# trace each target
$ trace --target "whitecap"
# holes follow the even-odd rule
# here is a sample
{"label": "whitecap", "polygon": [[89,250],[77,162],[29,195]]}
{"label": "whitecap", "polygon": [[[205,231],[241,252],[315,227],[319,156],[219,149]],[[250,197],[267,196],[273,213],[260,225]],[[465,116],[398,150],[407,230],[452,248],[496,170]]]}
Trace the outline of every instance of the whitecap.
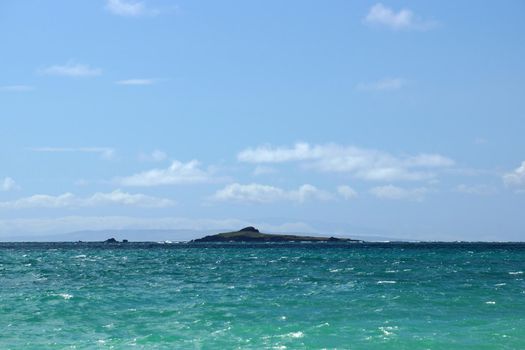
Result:
{"label": "whitecap", "polygon": [[507,272],[511,275],[516,275],[523,274],[523,271],[518,271],[514,272]]}
{"label": "whitecap", "polygon": [[314,328],[319,328],[331,326],[330,325],[328,322],[326,322],[315,326]]}
{"label": "whitecap", "polygon": [[296,332],[292,332],[286,335],[292,338],[300,338],[304,337],[304,333],[300,331]]}
{"label": "whitecap", "polygon": [[396,281],[384,280],[380,280],[382,281],[378,281],[377,284],[393,284],[397,283]]}
{"label": "whitecap", "polygon": [[485,304],[488,304],[493,305],[497,303],[494,301],[489,301],[485,302]]}
{"label": "whitecap", "polygon": [[73,295],[66,293],[61,293],[57,295],[65,299],[66,300],[68,300],[72,298],[73,296]]}
{"label": "whitecap", "polygon": [[388,336],[395,335],[394,330],[397,330],[397,326],[387,326],[383,327],[379,327],[379,329],[383,334],[384,336]]}

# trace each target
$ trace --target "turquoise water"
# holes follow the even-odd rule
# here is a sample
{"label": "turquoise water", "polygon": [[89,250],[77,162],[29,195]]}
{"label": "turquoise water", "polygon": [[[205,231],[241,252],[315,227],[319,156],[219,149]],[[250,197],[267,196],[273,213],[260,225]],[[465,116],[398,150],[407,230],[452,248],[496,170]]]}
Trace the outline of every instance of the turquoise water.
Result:
{"label": "turquoise water", "polygon": [[130,348],[159,349],[455,349],[525,349],[525,244],[217,244],[201,245],[179,244],[54,244],[0,243],[0,349],[126,349]]}

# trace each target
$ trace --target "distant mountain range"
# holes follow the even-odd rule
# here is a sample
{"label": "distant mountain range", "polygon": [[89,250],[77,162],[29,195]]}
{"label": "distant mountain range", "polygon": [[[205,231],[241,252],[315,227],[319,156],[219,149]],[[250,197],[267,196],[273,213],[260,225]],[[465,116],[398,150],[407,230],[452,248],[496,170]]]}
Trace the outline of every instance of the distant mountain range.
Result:
{"label": "distant mountain range", "polygon": [[[170,230],[143,229],[139,230],[133,230],[129,229],[121,230],[86,230],[60,234],[9,236],[0,238],[0,241],[10,241],[17,242],[30,241],[34,242],[85,241],[104,241],[109,238],[114,238],[120,241],[126,239],[131,242],[142,241],[150,241],[157,242],[170,241],[175,242],[195,240],[203,237],[207,235],[214,235],[218,232],[237,232],[227,228],[220,230],[186,230],[182,229]],[[322,233],[318,234],[297,232],[289,233],[284,233],[285,235],[325,237],[337,236],[339,238],[348,238],[356,240],[373,241],[408,241],[410,240],[388,237],[376,236],[328,234]],[[269,234],[277,234],[273,232]]]}

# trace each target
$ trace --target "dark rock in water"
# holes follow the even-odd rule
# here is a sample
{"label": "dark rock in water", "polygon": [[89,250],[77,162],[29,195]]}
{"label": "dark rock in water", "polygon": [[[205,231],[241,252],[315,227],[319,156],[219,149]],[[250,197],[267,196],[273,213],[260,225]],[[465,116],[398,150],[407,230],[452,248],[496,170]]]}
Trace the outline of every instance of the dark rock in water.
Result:
{"label": "dark rock in water", "polygon": [[106,240],[105,239],[104,243],[118,243],[118,241],[114,238],[110,238]]}
{"label": "dark rock in water", "polygon": [[253,226],[249,226],[247,227],[246,227],[240,230],[239,232],[254,232],[259,233],[260,231],[254,227]]}
{"label": "dark rock in water", "polygon": [[130,242],[126,239],[123,239],[122,243],[128,243]]}
{"label": "dark rock in water", "polygon": [[209,235],[202,238],[193,240],[192,242],[359,242],[361,241],[345,238],[307,236],[271,234],[262,233],[253,227],[250,226],[237,231],[221,233],[213,235]]}

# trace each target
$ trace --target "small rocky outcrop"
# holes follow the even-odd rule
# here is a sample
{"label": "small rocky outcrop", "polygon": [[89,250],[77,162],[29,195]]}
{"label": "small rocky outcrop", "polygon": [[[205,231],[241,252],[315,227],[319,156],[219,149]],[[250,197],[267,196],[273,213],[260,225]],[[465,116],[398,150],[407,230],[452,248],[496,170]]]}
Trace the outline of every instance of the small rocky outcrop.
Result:
{"label": "small rocky outcrop", "polygon": [[110,238],[106,240],[105,239],[104,243],[120,243],[114,238]]}

